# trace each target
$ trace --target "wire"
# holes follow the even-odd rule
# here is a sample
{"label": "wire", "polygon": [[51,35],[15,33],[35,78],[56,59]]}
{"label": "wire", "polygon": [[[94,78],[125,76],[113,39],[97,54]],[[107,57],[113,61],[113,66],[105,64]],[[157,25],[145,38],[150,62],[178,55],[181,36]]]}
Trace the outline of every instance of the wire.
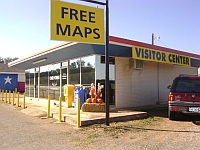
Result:
{"label": "wire", "polygon": [[156,41],[158,41],[164,45],[169,48],[168,46],[159,40]]}

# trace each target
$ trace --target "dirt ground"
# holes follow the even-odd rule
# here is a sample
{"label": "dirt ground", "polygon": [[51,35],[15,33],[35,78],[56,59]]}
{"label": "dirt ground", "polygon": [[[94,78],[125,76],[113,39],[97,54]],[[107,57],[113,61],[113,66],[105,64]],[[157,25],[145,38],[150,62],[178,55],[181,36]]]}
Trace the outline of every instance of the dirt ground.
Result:
{"label": "dirt ground", "polygon": [[129,121],[126,122],[110,123],[110,127],[103,124],[99,125],[94,125],[73,130],[65,132],[66,137],[68,137],[70,142],[75,143],[73,144],[81,149],[116,149],[114,150],[128,149],[132,150],[133,149],[153,149],[151,150],[160,149],[166,150],[171,149],[194,149],[200,150],[200,118],[183,116],[177,121],[170,121],[167,117],[167,107],[158,108],[154,109],[146,110],[148,113],[148,117],[144,119]]}
{"label": "dirt ground", "polygon": [[[170,121],[167,116],[167,107],[161,107],[140,111],[145,111],[148,113],[148,117],[144,119],[135,120],[124,122],[114,122],[107,126],[104,124],[95,124],[90,126],[78,128],[70,125],[66,123],[58,123],[55,119],[51,118],[43,118],[43,119],[31,116],[27,124],[32,124],[37,128],[41,130],[41,132],[45,131],[47,139],[49,137],[49,144],[53,144],[50,140],[52,136],[54,141],[61,141],[63,147],[66,143],[72,145],[71,149],[86,150],[139,150],[179,150],[200,150],[200,118],[194,117],[190,117],[184,116],[177,121]],[[2,103],[4,107],[9,107],[10,109],[14,109],[14,111],[21,111],[21,108],[16,108],[5,103]],[[23,118],[26,114],[21,113]],[[27,123],[22,120],[23,124]],[[38,137],[36,133],[37,139],[42,137]]]}

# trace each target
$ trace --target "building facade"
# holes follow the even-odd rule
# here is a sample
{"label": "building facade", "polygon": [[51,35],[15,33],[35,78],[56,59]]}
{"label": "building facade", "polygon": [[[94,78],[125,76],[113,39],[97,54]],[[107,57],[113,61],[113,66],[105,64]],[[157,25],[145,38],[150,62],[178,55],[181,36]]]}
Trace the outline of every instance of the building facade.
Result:
{"label": "building facade", "polygon": [[[117,108],[137,107],[153,105],[157,105],[163,103],[167,103],[167,100],[169,91],[166,87],[172,83],[173,79],[180,74],[197,74],[200,66],[200,55],[194,54],[172,49],[135,41],[118,37],[110,36],[109,54],[110,60],[110,67],[112,64],[112,78],[110,75],[110,79],[114,85],[113,90],[114,95],[113,96],[112,103]],[[8,65],[11,66],[21,68],[26,70],[31,69],[33,70],[33,86],[28,85],[26,86],[32,87],[34,92],[34,97],[41,98],[40,89],[42,88],[40,84],[42,80],[40,79],[42,67],[46,66],[50,67],[57,62],[58,68],[56,70],[59,84],[57,86],[59,95],[63,97],[63,74],[65,77],[65,81],[67,78],[67,84],[74,84],[76,83],[69,80],[73,78],[71,68],[75,68],[75,64],[69,63],[74,59],[80,59],[80,63],[83,57],[92,56],[97,58],[95,62],[95,70],[93,83],[99,79],[103,80],[106,77],[102,75],[105,73],[105,67],[101,67],[105,65],[104,55],[105,57],[105,46],[92,44],[82,43],[67,42],[65,43],[45,50],[23,59],[12,62]],[[88,75],[89,74],[80,73],[84,70],[79,63],[79,79],[76,79],[78,84],[82,84]],[[49,70],[46,70],[48,75],[46,79],[50,80]],[[63,71],[63,64],[67,63]],[[56,87],[50,87],[47,92],[50,93],[49,89]],[[30,91],[30,87],[27,92],[28,94]],[[46,87],[49,87],[49,83]]]}

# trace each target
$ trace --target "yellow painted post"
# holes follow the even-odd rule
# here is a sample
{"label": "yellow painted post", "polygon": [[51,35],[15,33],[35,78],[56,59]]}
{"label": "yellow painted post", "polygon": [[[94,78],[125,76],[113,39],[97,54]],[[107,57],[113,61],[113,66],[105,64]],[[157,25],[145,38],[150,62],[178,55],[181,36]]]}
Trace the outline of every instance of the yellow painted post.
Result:
{"label": "yellow painted post", "polygon": [[2,101],[4,101],[4,90],[2,90]]}
{"label": "yellow painted post", "polygon": [[80,98],[77,98],[77,128],[80,128]]}
{"label": "yellow painted post", "polygon": [[10,100],[11,96],[10,98],[11,91],[9,91],[9,95],[8,104],[10,104]]}
{"label": "yellow painted post", "polygon": [[14,105],[14,101],[15,95],[14,96],[15,92],[14,90],[13,93],[12,105]]}
{"label": "yellow painted post", "polygon": [[17,103],[17,107],[19,107],[19,93],[18,91]]}
{"label": "yellow painted post", "polygon": [[47,118],[50,118],[50,96],[48,94],[48,107],[47,114]]}
{"label": "yellow painted post", "polygon": [[59,97],[59,117],[58,121],[61,122],[62,120],[62,97]]}
{"label": "yellow painted post", "polygon": [[7,104],[7,91],[6,89],[5,96],[5,101]]}
{"label": "yellow painted post", "polygon": [[26,106],[25,105],[25,101],[26,93],[24,91],[24,95],[23,104],[23,108],[24,110]]}

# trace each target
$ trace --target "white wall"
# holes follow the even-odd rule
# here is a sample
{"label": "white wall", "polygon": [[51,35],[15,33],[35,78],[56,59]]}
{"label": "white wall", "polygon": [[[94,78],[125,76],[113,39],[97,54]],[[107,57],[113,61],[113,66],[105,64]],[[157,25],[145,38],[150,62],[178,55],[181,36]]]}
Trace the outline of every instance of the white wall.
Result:
{"label": "white wall", "polygon": [[25,74],[18,74],[18,82],[25,82]]}
{"label": "white wall", "polygon": [[197,74],[197,68],[188,67],[182,66],[172,65],[161,63],[159,63],[159,70],[158,68],[158,64],[157,62],[153,62],[145,61],[144,64],[144,69],[142,70],[129,69],[129,59],[131,58],[121,58],[117,57],[115,60],[116,68],[116,81],[115,79],[116,87],[116,107],[119,108],[138,107],[142,106],[155,105],[159,103],[167,103],[167,100],[169,91],[167,88],[168,85],[172,84],[173,79],[180,74]]}

